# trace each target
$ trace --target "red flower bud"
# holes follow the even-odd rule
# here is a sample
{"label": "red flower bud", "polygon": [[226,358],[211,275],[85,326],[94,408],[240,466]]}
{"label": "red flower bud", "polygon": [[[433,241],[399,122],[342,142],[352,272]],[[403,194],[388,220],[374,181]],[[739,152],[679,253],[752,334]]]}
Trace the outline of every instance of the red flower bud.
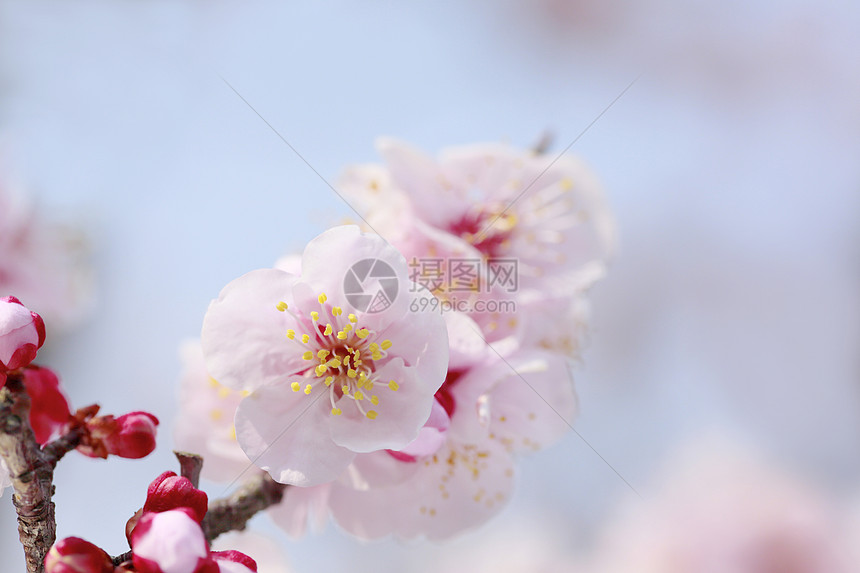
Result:
{"label": "red flower bud", "polygon": [[61,391],[59,381],[55,373],[44,367],[31,366],[23,371],[23,381],[27,392],[31,400],[31,408],[29,417],[37,442],[41,445],[65,431],[72,420],[72,416],[67,399]]}
{"label": "red flower bud", "polygon": [[27,366],[35,357],[38,350],[45,341],[45,330],[44,323],[40,316],[26,308],[18,299],[12,296],[0,297],[0,387],[5,383],[7,372]]}
{"label": "red flower bud", "polygon": [[45,573],[114,573],[114,568],[111,559],[106,552],[89,542],[75,537],[69,537],[56,542],[45,557]]}
{"label": "red flower bud", "polygon": [[154,480],[148,488],[146,501],[143,508],[144,513],[151,512],[161,512],[183,507],[191,509],[197,522],[201,524],[208,508],[208,497],[206,493],[194,487],[189,479],[185,477],[177,476],[174,472],[166,471]]}
{"label": "red flower bud", "polygon": [[[211,552],[211,558],[217,562],[224,561],[237,563],[242,565],[252,572],[257,573],[257,564],[255,560],[241,552],[233,550],[228,550],[224,551]],[[218,568],[223,572],[223,569]]]}
{"label": "red flower bud", "polygon": [[156,417],[146,412],[133,412],[116,418],[117,426],[117,431],[111,433],[104,440],[108,453],[124,458],[135,459],[145,457],[155,449],[156,426],[160,423]]}

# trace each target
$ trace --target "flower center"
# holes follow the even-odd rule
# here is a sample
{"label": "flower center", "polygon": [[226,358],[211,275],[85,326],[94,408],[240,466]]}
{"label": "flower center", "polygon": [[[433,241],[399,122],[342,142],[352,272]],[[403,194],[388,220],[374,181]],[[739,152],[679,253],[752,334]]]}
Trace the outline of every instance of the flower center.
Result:
{"label": "flower center", "polygon": [[510,237],[518,223],[517,215],[511,211],[496,207],[487,209],[470,210],[458,221],[449,226],[449,231],[453,234],[459,236],[472,245],[486,256],[490,258],[499,256],[509,244]]}
{"label": "flower center", "polygon": [[376,385],[396,392],[400,387],[394,379],[382,384],[376,372],[377,363],[387,357],[393,342],[387,339],[378,342],[376,331],[360,326],[361,318],[354,314],[344,315],[341,307],[328,304],[326,295],[322,292],[318,298],[320,309],[306,314],[300,311],[293,312],[283,300],[276,305],[277,310],[290,313],[296,320],[297,330],[287,329],[286,338],[302,350],[302,358],[310,363],[306,369],[298,373],[308,380],[305,384],[295,381],[290,385],[293,391],[310,395],[317,386],[326,386],[329,395],[332,415],[341,415],[343,400],[350,400],[362,415],[372,420],[377,418],[379,412],[367,408],[367,403],[376,407],[381,399],[373,391]]}

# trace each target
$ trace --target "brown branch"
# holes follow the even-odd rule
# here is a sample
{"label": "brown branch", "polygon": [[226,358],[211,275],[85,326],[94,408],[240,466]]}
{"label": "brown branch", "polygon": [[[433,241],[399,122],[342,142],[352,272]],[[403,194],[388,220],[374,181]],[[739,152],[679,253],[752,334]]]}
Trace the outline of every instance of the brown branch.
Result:
{"label": "brown branch", "polygon": [[247,523],[256,513],[281,502],[287,485],[276,482],[267,474],[261,474],[248,481],[231,496],[211,502],[203,523],[203,528],[207,541],[211,543],[215,539],[222,534],[234,530],[244,530]]}
{"label": "brown branch", "polygon": [[19,538],[24,549],[28,573],[42,573],[44,569],[44,558],[56,539],[56,526],[52,496],[54,492],[52,481],[55,461],[49,460],[40,449],[29,423],[30,400],[19,377],[10,375],[0,393],[0,452],[9,470],[14,492],[12,498],[18,517]]}
{"label": "brown branch", "polygon": [[203,464],[203,458],[196,454],[178,451],[173,452],[178,459],[180,466],[180,475],[189,479],[195,488],[199,488],[199,479]]}

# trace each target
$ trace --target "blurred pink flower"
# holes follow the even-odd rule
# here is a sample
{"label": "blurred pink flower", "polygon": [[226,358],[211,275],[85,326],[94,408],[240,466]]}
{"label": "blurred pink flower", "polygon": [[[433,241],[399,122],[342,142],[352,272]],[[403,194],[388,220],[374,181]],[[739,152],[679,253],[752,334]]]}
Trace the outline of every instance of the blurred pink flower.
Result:
{"label": "blurred pink flower", "polygon": [[[204,320],[202,341],[207,370],[220,384],[252,392],[239,403],[236,419],[238,441],[250,459],[280,482],[309,486],[333,480],[347,467],[357,453],[404,446],[413,440],[429,416],[435,391],[443,381],[448,358],[445,325],[440,313],[414,311],[409,305],[420,296],[430,296],[410,283],[405,258],[378,236],[359,233],[357,226],[336,227],[311,240],[304,252],[299,276],[276,269],[255,270],[231,282],[211,305]],[[364,280],[377,283],[366,293],[360,290]],[[379,266],[384,272],[378,276],[371,270]]]}
{"label": "blurred pink flower", "polygon": [[249,467],[250,461],[238,444],[234,422],[235,412],[245,392],[236,391],[218,383],[207,372],[199,340],[186,340],[181,346],[180,352],[183,368],[180,384],[180,403],[175,422],[174,440],[178,449],[201,455],[205,460],[201,475],[204,479],[229,483]]}
{"label": "blurred pink flower", "polygon": [[255,531],[232,532],[219,536],[212,544],[213,551],[223,548],[228,548],[240,551],[244,554],[253,556],[257,566],[257,573],[289,573],[288,559],[281,545],[271,538]]}
{"label": "blurred pink flower", "polygon": [[91,271],[84,261],[84,249],[80,238],[73,237],[73,232],[45,224],[38,216],[32,205],[0,182],[0,296],[14,295],[24,300],[47,320],[52,329],[62,329],[80,319],[90,306],[92,297]]}
{"label": "blurred pink flower", "polygon": [[[614,239],[614,225],[596,177],[580,160],[568,155],[558,157],[519,150],[504,144],[480,144],[443,149],[436,160],[401,141],[383,138],[376,144],[385,164],[356,166],[347,170],[339,183],[341,191],[370,213],[378,209],[386,215],[369,221],[396,246],[416,235],[452,249],[490,259],[517,259],[520,287],[545,289],[547,277],[565,277],[590,263],[603,262],[611,250]],[[394,204],[403,211],[395,218],[387,212]],[[415,217],[413,224],[401,224],[406,214]],[[414,255],[434,257],[432,250]],[[415,254],[404,248],[407,257]]]}
{"label": "blurred pink flower", "polygon": [[619,517],[607,528],[598,547],[591,572],[597,573],[801,573],[847,573],[856,570],[846,566],[844,547],[840,547],[836,515],[821,494],[805,484],[767,465],[753,453],[715,441],[693,443],[689,451],[669,464],[659,486],[642,501],[630,500]]}

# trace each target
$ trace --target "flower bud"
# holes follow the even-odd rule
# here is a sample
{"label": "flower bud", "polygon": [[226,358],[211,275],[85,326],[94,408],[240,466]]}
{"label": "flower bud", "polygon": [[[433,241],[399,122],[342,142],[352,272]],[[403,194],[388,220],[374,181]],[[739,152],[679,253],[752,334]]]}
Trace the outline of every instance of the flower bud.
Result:
{"label": "flower bud", "polygon": [[37,442],[42,445],[63,432],[72,420],[72,415],[66,398],[60,388],[60,382],[55,373],[44,367],[32,366],[23,371],[23,380],[26,391],[31,400],[31,407],[29,417]]}
{"label": "flower bud", "polygon": [[124,458],[135,459],[145,457],[155,449],[156,426],[160,423],[156,417],[146,412],[133,412],[116,418],[116,428],[103,439],[108,453]]}
{"label": "flower bud", "polygon": [[148,488],[146,501],[143,508],[143,512],[161,512],[182,507],[191,509],[197,522],[201,524],[208,508],[208,497],[206,493],[194,487],[189,479],[185,477],[177,476],[174,472],[168,471],[162,474],[152,482]]}
{"label": "flower bud", "polygon": [[241,552],[233,550],[212,552],[211,557],[219,567],[219,573],[257,573],[257,564],[255,560]]}
{"label": "flower bud", "polygon": [[45,341],[45,329],[44,324],[40,316],[26,308],[18,299],[12,296],[0,297],[0,385],[4,384],[7,372],[26,366],[35,358],[37,351]]}
{"label": "flower bud", "polygon": [[138,573],[217,573],[217,567],[209,557],[208,547],[202,530],[189,509],[181,508],[158,513],[145,513],[132,534],[133,563]]}
{"label": "flower bud", "polygon": [[106,552],[89,542],[75,537],[69,537],[56,542],[45,557],[45,573],[113,573],[114,569],[111,559]]}

